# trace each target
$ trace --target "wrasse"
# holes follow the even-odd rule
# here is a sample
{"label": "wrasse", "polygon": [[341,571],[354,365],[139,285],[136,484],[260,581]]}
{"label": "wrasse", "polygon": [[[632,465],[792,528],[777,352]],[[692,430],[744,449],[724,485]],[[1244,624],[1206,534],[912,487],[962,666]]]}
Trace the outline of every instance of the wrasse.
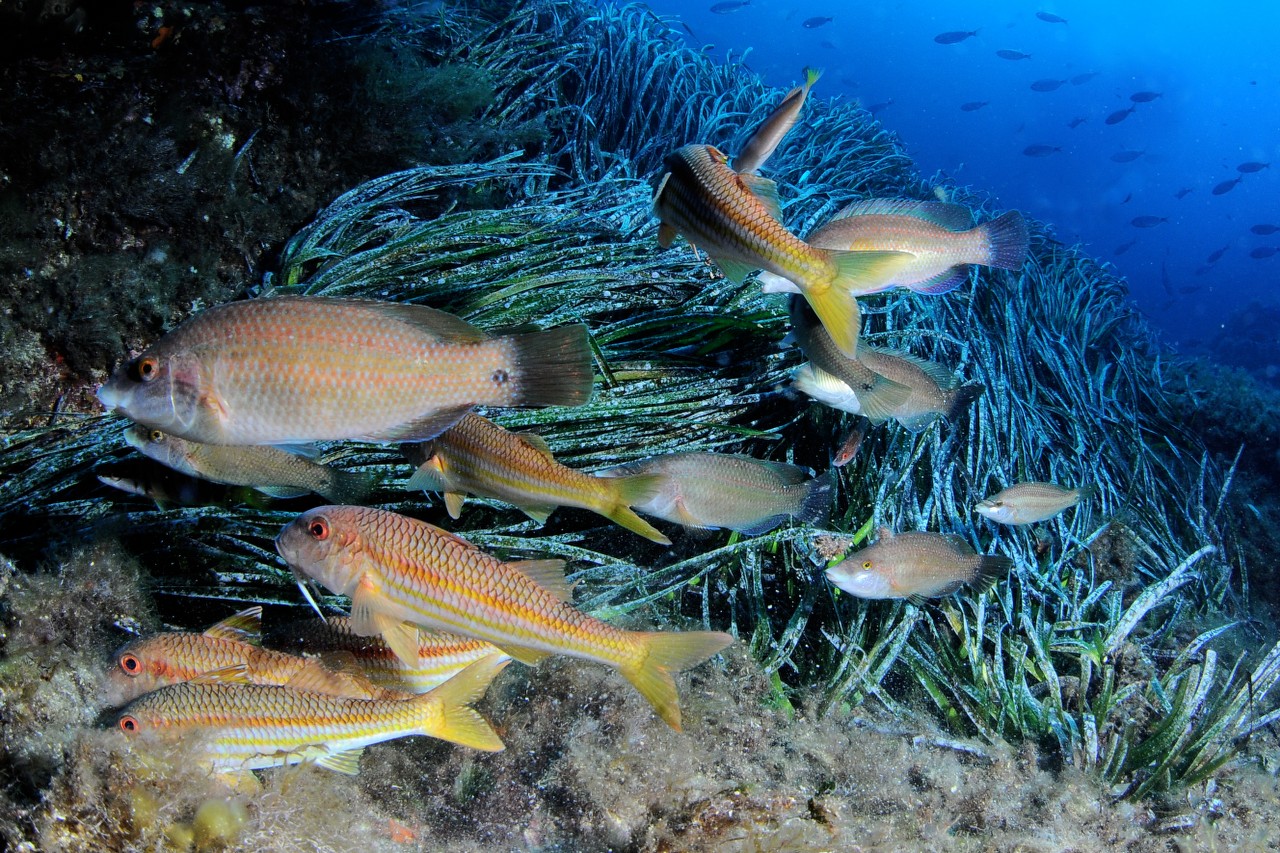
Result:
{"label": "wrasse", "polygon": [[805,83],[790,90],[779,105],[760,125],[732,162],[732,170],[739,172],[756,172],[765,163],[795,124],[810,89],[821,76],[821,71],[806,67],[804,71]]}
{"label": "wrasse", "polygon": [[976,512],[996,522],[1009,525],[1024,525],[1046,520],[1053,517],[1097,493],[1097,487],[1069,488],[1049,483],[1025,482],[1007,488],[979,502],[975,507]]}
{"label": "wrasse", "polygon": [[604,480],[557,463],[543,439],[532,433],[512,433],[475,414],[469,414],[430,443],[403,446],[403,453],[419,468],[405,485],[409,488],[443,493],[450,517],[458,519],[466,494],[480,495],[514,504],[539,523],[544,523],[558,505],[589,509],[652,541],[669,546],[671,540],[633,512],[630,506],[650,500],[661,486],[657,477],[644,475]]}
{"label": "wrasse", "polygon": [[601,477],[632,476],[636,474],[659,475],[662,485],[653,499],[635,506],[639,511],[693,528],[727,528],[754,535],[767,532],[790,518],[809,523],[821,522],[829,515],[832,499],[832,477],[829,473],[813,479],[804,468],[784,463],[765,461],[742,455],[701,452],[670,453],[600,471]]}
{"label": "wrasse", "polygon": [[407,699],[368,699],[335,697],[289,687],[236,683],[235,672],[215,672],[191,681],[163,687],[130,703],[117,718],[117,726],[128,735],[152,732],[183,739],[202,738],[206,749],[204,759],[215,772],[233,772],[312,761],[325,768],[350,775],[358,773],[358,759],[366,746],[410,735],[426,735],[485,751],[501,751],[504,747],[498,735],[471,706],[508,662],[492,655],[472,665],[433,691]]}
{"label": "wrasse", "polygon": [[534,664],[554,653],[603,663],[618,670],[651,703],[660,717],[679,731],[680,711],[672,673],[689,668],[716,654],[733,640],[729,635],[716,632],[640,632],[617,629],[572,607],[571,591],[563,576],[563,561],[554,560],[505,563],[480,551],[472,544],[424,522],[378,509],[346,506],[328,506],[310,510],[285,527],[275,541],[278,550],[300,581],[307,577],[352,600],[352,630],[361,635],[380,635],[400,657],[409,659],[417,649],[417,625],[485,639],[523,663]]}
{"label": "wrasse", "polygon": [[243,446],[348,439],[386,442],[431,439],[476,405],[511,406],[577,405],[589,399],[592,385],[592,362],[584,325],[494,337],[452,315],[417,305],[308,297],[283,297],[235,302],[199,312],[126,364],[97,392],[101,403],[146,426],[199,443]]}
{"label": "wrasse", "polygon": [[661,247],[669,247],[678,233],[706,253],[732,282],[741,283],[752,270],[762,269],[768,272],[760,280],[772,282],[774,288],[802,292],[841,350],[851,356],[855,354],[861,315],[851,294],[863,289],[865,281],[878,281],[893,274],[910,257],[893,252],[840,252],[814,247],[795,236],[781,225],[781,207],[775,183],[750,173],[741,174],[728,167],[728,157],[711,145],[689,144],[666,157],[666,171],[653,198],[653,211],[660,221],[658,237]]}
{"label": "wrasse", "polygon": [[295,497],[313,492],[338,503],[360,503],[376,482],[376,477],[332,468],[317,463],[303,455],[270,446],[246,447],[198,443],[170,435],[160,430],[136,424],[125,431],[125,442],[148,457],[174,470],[220,484],[251,487],[273,497]]}
{"label": "wrasse", "polygon": [[909,532],[895,535],[881,527],[876,544],[848,555],[839,563],[827,569],[826,575],[831,583],[852,595],[869,599],[910,598],[914,600],[948,595],[967,583],[984,590],[988,589],[1012,568],[1013,562],[1007,557],[977,555],[972,548],[959,537],[929,532]]}

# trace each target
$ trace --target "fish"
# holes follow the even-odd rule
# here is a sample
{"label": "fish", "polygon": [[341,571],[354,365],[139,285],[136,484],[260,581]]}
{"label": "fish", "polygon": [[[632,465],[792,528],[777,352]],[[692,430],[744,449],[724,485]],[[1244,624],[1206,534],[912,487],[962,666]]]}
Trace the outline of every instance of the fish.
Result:
{"label": "fish", "polygon": [[1034,91],[1039,92],[1051,92],[1056,90],[1066,83],[1066,79],[1059,80],[1057,79],[1040,79],[1030,84],[1030,88]]}
{"label": "fish", "polygon": [[1242,163],[1237,166],[1237,171],[1241,173],[1255,173],[1270,167],[1270,163],[1251,161]]}
{"label": "fish", "polygon": [[939,34],[933,38],[937,44],[948,45],[959,43],[977,35],[980,30],[972,31],[950,31]]}
{"label": "fish", "polygon": [[1014,61],[1030,59],[1032,55],[1016,49],[1002,49],[996,51],[996,55],[1000,58],[1007,60]]}
{"label": "fish", "polygon": [[1051,13],[1040,11],[1036,11],[1036,17],[1040,20],[1049,23],[1055,23],[1068,24],[1067,20],[1057,15]]}
{"label": "fish", "polygon": [[1162,96],[1162,92],[1146,91],[1141,91],[1132,94],[1130,97],[1131,102],[1135,103],[1146,103],[1151,102]]}
{"label": "fish", "polygon": [[1280,252],[1280,248],[1268,246],[1266,247],[1260,247],[1253,249],[1250,253],[1250,257],[1254,259],[1264,259],[1272,257],[1278,252]]}
{"label": "fish", "polygon": [[833,497],[831,472],[812,479],[806,469],[790,464],[760,460],[744,455],[703,452],[682,452],[662,455],[625,464],[599,472],[600,477],[646,475],[659,475],[664,486],[653,499],[636,507],[639,511],[692,528],[726,528],[754,536],[772,530],[790,518],[800,522],[815,524],[825,521],[830,512]]}
{"label": "fish", "polygon": [[1133,193],[1130,191],[1120,203],[1121,204],[1126,204],[1131,201],[1133,197]]}
{"label": "fish", "polygon": [[1022,482],[1014,485],[984,499],[975,506],[974,511],[990,520],[1007,525],[1025,525],[1047,520],[1095,495],[1098,490],[1092,486],[1069,488],[1050,483],[1036,482]]}
{"label": "fish", "polygon": [[886,109],[894,103],[894,99],[889,99],[889,100],[872,104],[866,108],[867,112],[873,116],[874,116]]}
{"label": "fish", "polygon": [[822,71],[806,67],[803,71],[805,78],[804,84],[790,90],[779,105],[760,125],[732,162],[732,170],[739,172],[756,172],[765,163],[795,124],[810,89],[821,76]]}
{"label": "fish", "polygon": [[1098,72],[1094,72],[1086,72],[1073,76],[1069,81],[1074,85],[1083,85],[1098,76]]}
{"label": "fish", "polygon": [[1186,195],[1190,194],[1194,190],[1191,188],[1185,187],[1178,190],[1175,194],[1175,198],[1179,200],[1183,199]]}
{"label": "fish", "polygon": [[714,14],[727,14],[741,9],[751,4],[749,0],[725,0],[725,2],[719,2],[712,5],[709,10]]}
{"label": "fish", "polygon": [[163,687],[131,702],[117,717],[116,726],[130,738],[148,733],[204,744],[200,759],[216,772],[229,773],[307,762],[348,775],[357,775],[360,756],[366,746],[410,735],[424,735],[495,753],[505,748],[500,738],[470,704],[479,699],[490,683],[509,662],[493,654],[473,664],[435,690],[407,699],[371,699],[333,696],[280,686],[238,683],[236,672],[217,671],[193,680]]}
{"label": "fish", "polygon": [[558,463],[541,437],[532,433],[513,433],[474,413],[469,413],[448,430],[428,443],[403,445],[402,451],[417,468],[405,488],[443,493],[449,516],[458,519],[467,493],[513,504],[542,524],[559,505],[591,510],[650,540],[669,546],[670,540],[629,508],[652,499],[662,485],[657,477],[637,477],[603,480]]}
{"label": "fish", "polygon": [[[866,199],[847,206],[806,237],[811,246],[862,253],[891,252],[897,257],[906,259],[879,277],[866,276],[849,290],[855,295],[866,295],[900,287],[930,295],[945,293],[961,285],[969,277],[969,264],[1012,270],[1020,269],[1029,246],[1029,232],[1023,214],[1013,210],[975,227],[968,207],[940,202],[899,199]],[[836,341],[841,352],[849,356],[850,350]],[[775,287],[774,292],[792,291],[796,288]]]}
{"label": "fish", "polygon": [[960,105],[960,111],[971,112],[976,111],[988,105],[991,102],[985,101],[973,101],[971,102],[967,102]]}
{"label": "fish", "polygon": [[416,625],[488,640],[522,663],[533,664],[554,653],[599,662],[616,669],[651,703],[659,717],[674,729],[681,729],[681,714],[672,673],[693,667],[727,647],[734,638],[720,632],[647,632],[621,630],[572,607],[571,590],[563,576],[563,561],[556,560],[503,563],[466,541],[422,521],[379,509],[349,506],[325,506],[307,511],[283,528],[276,540],[276,548],[302,584],[307,577],[352,600],[351,627],[358,635],[379,636],[406,662],[417,652]]}
{"label": "fish", "polygon": [[1137,243],[1137,239],[1135,238],[1117,246],[1113,251],[1113,254],[1117,256],[1122,255],[1128,251]]}
{"label": "fish", "polygon": [[584,325],[493,337],[452,315],[418,305],[300,296],[250,299],[200,311],[131,360],[97,391],[100,403],[146,426],[199,443],[243,446],[351,439],[381,442],[431,439],[476,405],[509,406],[580,405],[592,394],[592,357]]}
{"label": "fish", "polygon": [[104,485],[135,496],[150,498],[161,508],[176,506],[200,506],[227,500],[231,491],[224,487],[184,475],[156,464],[141,471],[114,471],[97,475],[97,480]]}
{"label": "fish", "polygon": [[1086,117],[1081,117],[1077,116],[1079,117],[1075,117],[1068,122],[1068,126],[1070,129],[1074,129],[1087,121]]}
{"label": "fish", "polygon": [[1206,264],[1214,264],[1229,250],[1230,246],[1224,246],[1212,252],[1206,259]]}
{"label": "fish", "polygon": [[969,583],[981,592],[989,589],[1012,569],[1013,561],[1007,557],[978,555],[971,546],[958,536],[929,532],[906,532],[895,535],[880,527],[875,545],[849,554],[840,562],[826,570],[827,580],[842,590],[858,597],[869,599],[907,598],[918,604],[924,599],[947,596]]}
{"label": "fish", "polygon": [[378,480],[375,476],[335,469],[317,463],[303,455],[271,446],[246,447],[193,442],[135,423],[124,432],[126,443],[148,457],[174,470],[220,484],[251,487],[271,496],[286,498],[316,493],[333,502],[360,503]]}
{"label": "fish", "polygon": [[1253,225],[1249,230],[1256,235],[1267,236],[1276,233],[1280,230],[1280,226],[1267,223]]}
{"label": "fish", "polygon": [[803,21],[802,27],[812,29],[820,27],[834,20],[834,17],[814,16]]}
{"label": "fish", "polygon": [[724,154],[710,145],[688,144],[666,158],[667,169],[653,198],[653,209],[660,222],[658,237],[660,247],[668,248],[678,233],[709,255],[732,282],[741,283],[753,268],[766,270],[760,279],[765,291],[796,290],[804,294],[843,351],[854,353],[860,328],[860,314],[852,293],[862,290],[864,282],[874,282],[888,276],[910,258],[903,253],[884,251],[838,252],[805,243],[783,227],[776,184],[762,177],[732,171]]}
{"label": "fish", "polygon": [[1132,226],[1140,228],[1149,228],[1154,227],[1160,224],[1168,222],[1167,217],[1159,217],[1152,215],[1143,215],[1134,218],[1130,221]]}
{"label": "fish", "polygon": [[1122,149],[1122,150],[1111,155],[1110,158],[1112,162],[1121,163],[1126,163],[1131,162],[1141,157],[1145,154],[1145,150]]}
{"label": "fish", "polygon": [[1222,182],[1216,185],[1212,190],[1212,195],[1222,195],[1228,193],[1238,185],[1242,180],[1242,176],[1237,176],[1236,178]]}
{"label": "fish", "polygon": [[855,459],[866,435],[868,422],[865,418],[859,418],[857,424],[849,433],[837,451],[832,461],[832,467],[837,468],[843,467]]}
{"label": "fish", "polygon": [[1041,157],[1048,156],[1054,153],[1061,152],[1061,147],[1053,146],[1046,144],[1032,144],[1023,149],[1023,155],[1031,157]]}
{"label": "fish", "polygon": [[1107,116],[1103,123],[1109,125],[1114,125],[1123,121],[1136,111],[1136,106],[1131,106],[1125,109],[1114,112]]}

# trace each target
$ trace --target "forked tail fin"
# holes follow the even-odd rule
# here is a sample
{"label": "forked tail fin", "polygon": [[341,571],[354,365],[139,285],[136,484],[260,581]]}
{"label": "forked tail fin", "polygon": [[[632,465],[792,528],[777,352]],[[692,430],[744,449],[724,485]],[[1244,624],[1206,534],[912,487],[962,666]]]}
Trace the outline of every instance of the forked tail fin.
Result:
{"label": "forked tail fin", "polygon": [[646,646],[647,654],[639,664],[621,668],[621,672],[651,704],[657,714],[675,730],[681,731],[681,717],[677,692],[672,674],[691,668],[719,652],[734,641],[730,635],[719,632],[639,632],[638,639]]}
{"label": "forked tail fin", "polygon": [[469,705],[481,698],[491,682],[510,661],[503,654],[493,654],[473,663],[439,686],[410,700],[421,708],[424,722],[421,733],[479,750],[494,752],[504,750],[504,744],[486,720]]}

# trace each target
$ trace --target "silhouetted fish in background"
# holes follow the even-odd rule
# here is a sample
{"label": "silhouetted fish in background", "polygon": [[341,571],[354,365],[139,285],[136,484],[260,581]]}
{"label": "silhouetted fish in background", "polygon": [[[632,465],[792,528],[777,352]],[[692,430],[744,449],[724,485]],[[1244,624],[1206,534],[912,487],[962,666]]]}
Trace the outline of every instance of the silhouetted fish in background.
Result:
{"label": "silhouetted fish in background", "polygon": [[868,111],[873,117],[894,103],[893,99],[890,99],[884,102],[879,102],[866,107],[867,113]]}
{"label": "silhouetted fish in background", "polygon": [[953,31],[945,32],[935,36],[934,41],[939,44],[946,45],[955,44],[961,42],[977,35],[979,31],[975,30],[973,31]]}
{"label": "silhouetted fish in background", "polygon": [[1126,195],[1126,197],[1119,204],[1126,204],[1131,201],[1133,197],[1133,193],[1131,192]]}
{"label": "silhouetted fish in background", "polygon": [[1193,191],[1192,188],[1185,187],[1178,190],[1175,194],[1175,198],[1179,200],[1183,199],[1187,195]]}
{"label": "silhouetted fish in background", "polygon": [[716,14],[725,14],[736,11],[746,6],[750,5],[750,0],[726,0],[726,2],[720,2],[715,4],[710,7],[710,12]]}
{"label": "silhouetted fish in background", "polygon": [[1212,252],[1206,259],[1206,264],[1214,264],[1229,250],[1230,246],[1225,246]]}
{"label": "silhouetted fish in background", "polygon": [[1062,150],[1060,147],[1043,144],[1032,144],[1023,149],[1023,155],[1031,157],[1042,157],[1047,156]]}
{"label": "silhouetted fish in background", "polygon": [[987,101],[975,101],[963,103],[960,107],[961,110],[967,112],[972,112],[981,109],[990,103]]}
{"label": "silhouetted fish in background", "polygon": [[1250,252],[1250,257],[1254,259],[1264,259],[1269,258],[1280,252],[1280,247],[1269,247],[1260,247],[1255,249]]}
{"label": "silhouetted fish in background", "polygon": [[1034,82],[1029,86],[1033,91],[1040,92],[1048,92],[1055,91],[1068,81],[1065,79],[1060,80],[1046,78]]}
{"label": "silhouetted fish in background", "polygon": [[1069,81],[1074,85],[1082,85],[1088,82],[1097,76],[1099,72],[1086,72],[1073,76]]}
{"label": "silhouetted fish in background", "polygon": [[1232,190],[1242,181],[1242,177],[1239,176],[1233,179],[1219,183],[1212,190],[1212,195],[1224,195]]}
{"label": "silhouetted fish in background", "polygon": [[1280,230],[1280,227],[1272,224],[1258,224],[1251,227],[1251,232],[1255,234],[1265,236],[1273,234]]}
{"label": "silhouetted fish in background", "polygon": [[1074,129],[1088,120],[1084,117],[1078,117],[1073,118],[1069,123],[1068,121],[1068,126],[1070,129]]}
{"label": "silhouetted fish in background", "polygon": [[1269,167],[1270,163],[1251,161],[1237,165],[1237,171],[1241,173],[1251,173],[1258,172]]}
{"label": "silhouetted fish in background", "polygon": [[1011,49],[1002,49],[996,51],[996,55],[1000,58],[1013,61],[1028,59],[1033,55],[1019,50]]}
{"label": "silhouetted fish in background", "polygon": [[1122,255],[1131,249],[1137,242],[1137,238],[1134,238],[1116,247],[1113,251],[1113,255],[1118,256]]}
{"label": "silhouetted fish in background", "polygon": [[1039,11],[1035,13],[1038,19],[1047,23],[1055,23],[1068,24],[1067,20],[1057,15],[1047,12]]}
{"label": "silhouetted fish in background", "polygon": [[1114,125],[1123,121],[1135,111],[1136,107],[1132,106],[1128,108],[1114,112],[1105,119],[1105,124],[1110,125]]}
{"label": "silhouetted fish in background", "polygon": [[803,27],[811,29],[817,28],[833,21],[833,17],[827,17],[817,16],[805,20],[802,24]]}
{"label": "silhouetted fish in background", "polygon": [[1159,217],[1152,215],[1137,216],[1131,220],[1131,225],[1140,228],[1151,228],[1168,221],[1167,217]]}
{"label": "silhouetted fish in background", "polygon": [[1110,160],[1117,163],[1126,163],[1131,162],[1139,158],[1145,154],[1145,149],[1139,150],[1127,149],[1124,149],[1111,155]]}
{"label": "silhouetted fish in background", "polygon": [[1162,96],[1162,92],[1146,91],[1141,91],[1131,95],[1130,100],[1134,103],[1148,103]]}

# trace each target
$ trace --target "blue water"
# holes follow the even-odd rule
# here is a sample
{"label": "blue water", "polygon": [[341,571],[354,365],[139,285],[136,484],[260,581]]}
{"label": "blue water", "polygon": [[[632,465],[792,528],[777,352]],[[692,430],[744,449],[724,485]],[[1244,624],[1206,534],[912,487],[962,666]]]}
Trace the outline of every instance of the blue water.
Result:
{"label": "blue water", "polygon": [[[1128,279],[1133,299],[1165,340],[1188,352],[1214,352],[1228,320],[1256,303],[1279,306],[1280,252],[1262,260],[1249,256],[1254,249],[1280,245],[1280,232],[1265,237],[1250,232],[1253,224],[1280,224],[1280,62],[1272,35],[1280,30],[1279,3],[1170,4],[1087,2],[1029,4],[1005,1],[979,4],[922,0],[866,4],[761,0],[727,14],[711,14],[712,1],[649,0],[649,7],[670,20],[692,47],[715,44],[709,55],[740,57],[769,84],[787,88],[800,82],[805,64],[825,69],[814,96],[856,98],[865,106],[893,102],[876,113],[885,126],[898,134],[925,176],[941,171],[958,183],[994,193],[1003,206],[1020,209],[1049,224],[1062,242],[1082,244]],[[1163,93],[1113,126],[1103,122],[1110,114],[1133,105],[1129,95],[1143,90]],[[1253,358],[1280,363],[1279,329]],[[978,35],[948,46],[933,41],[940,32],[979,30]],[[1033,81],[1069,79],[1054,92],[1033,92]],[[1022,153],[1030,145],[1061,147],[1062,151],[1035,158]],[[1242,177],[1235,167],[1250,160],[1274,165]],[[1140,216],[1168,217],[1168,222],[1144,229],[1130,224]],[[1112,162],[1111,156],[1125,149],[1145,152],[1131,163]],[[1010,62],[995,55],[1001,48],[1022,51],[1032,58]],[[1239,176],[1243,179],[1226,194],[1212,195],[1214,186]],[[1068,24],[1044,23],[1034,12],[1047,11],[1067,19]],[[818,15],[835,19],[808,29],[802,22]],[[988,100],[986,107],[965,113],[960,104]],[[1087,71],[1097,76],[1077,86],[1068,80]],[[1206,259],[1223,246],[1228,249],[1214,265]]]}

